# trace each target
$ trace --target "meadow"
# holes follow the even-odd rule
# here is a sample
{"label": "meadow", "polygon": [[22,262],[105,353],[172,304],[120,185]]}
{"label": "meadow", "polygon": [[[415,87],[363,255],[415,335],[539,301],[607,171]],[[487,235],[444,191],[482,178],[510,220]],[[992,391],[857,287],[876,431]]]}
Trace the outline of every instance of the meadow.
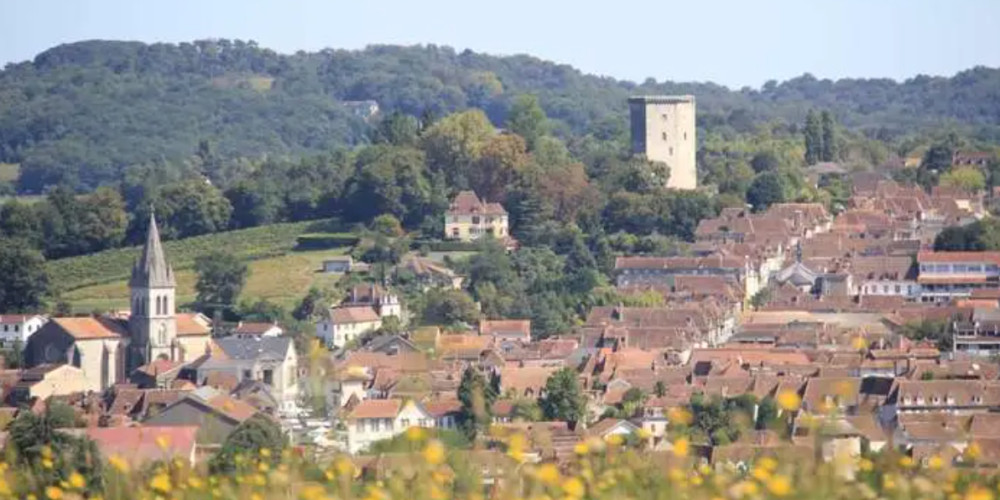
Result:
{"label": "meadow", "polygon": [[[322,261],[330,257],[347,253],[350,247],[301,251],[295,250],[297,236],[323,226],[329,221],[278,224],[164,242],[164,250],[176,273],[178,304],[194,301],[196,276],[192,268],[196,258],[221,248],[248,262],[250,273],[242,296],[255,300],[266,299],[291,308],[313,286],[321,287],[335,282],[339,276],[321,273]],[[134,260],[140,255],[141,247],[137,246],[88,255],[50,261],[47,265],[55,287],[61,291],[61,298],[71,303],[75,312],[85,313],[97,310],[109,310],[128,307],[128,280]]]}

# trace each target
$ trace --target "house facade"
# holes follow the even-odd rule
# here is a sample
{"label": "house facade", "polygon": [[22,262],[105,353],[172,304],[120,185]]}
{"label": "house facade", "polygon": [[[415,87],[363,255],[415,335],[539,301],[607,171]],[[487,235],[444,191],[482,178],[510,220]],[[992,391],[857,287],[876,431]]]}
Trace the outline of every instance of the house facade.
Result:
{"label": "house facade", "polygon": [[445,216],[445,234],[443,238],[469,242],[489,234],[497,239],[503,239],[509,237],[509,224],[507,211],[500,204],[484,202],[472,191],[461,191],[452,202]]}
{"label": "house facade", "polygon": [[317,322],[316,327],[316,334],[328,348],[342,348],[362,335],[378,330],[382,324],[382,319],[373,308],[367,305],[358,306],[340,306],[331,308],[328,315]]}
{"label": "house facade", "polygon": [[404,432],[411,427],[420,427],[431,428],[435,426],[437,418],[419,403],[411,400],[389,399],[379,400],[371,399],[359,403],[351,409],[344,420],[346,428],[346,446],[348,451],[354,454],[366,449],[374,442],[394,437]]}
{"label": "house facade", "polygon": [[22,345],[26,343],[31,335],[40,329],[47,321],[46,317],[39,315],[0,315],[0,347],[7,347],[19,341]]}

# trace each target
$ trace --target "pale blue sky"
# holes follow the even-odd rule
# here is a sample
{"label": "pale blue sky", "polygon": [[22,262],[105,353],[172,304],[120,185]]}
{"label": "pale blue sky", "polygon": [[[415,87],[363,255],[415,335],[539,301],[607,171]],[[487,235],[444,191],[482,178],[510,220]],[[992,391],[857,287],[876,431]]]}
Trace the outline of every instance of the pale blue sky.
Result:
{"label": "pale blue sky", "polygon": [[746,85],[759,86],[769,79],[785,79],[809,72],[821,78],[858,77],[888,77],[900,79],[918,74],[947,75],[977,65],[1000,66],[1000,0],[695,0],[683,1],[511,0],[488,2],[469,0],[283,0],[0,0],[0,64],[25,60],[56,44],[87,39],[115,39],[175,42],[214,37],[252,39],[281,53],[332,48],[360,48],[370,43],[433,43],[495,54],[525,53],[578,67],[586,72],[636,80],[650,77],[680,81],[713,81],[735,87]]}

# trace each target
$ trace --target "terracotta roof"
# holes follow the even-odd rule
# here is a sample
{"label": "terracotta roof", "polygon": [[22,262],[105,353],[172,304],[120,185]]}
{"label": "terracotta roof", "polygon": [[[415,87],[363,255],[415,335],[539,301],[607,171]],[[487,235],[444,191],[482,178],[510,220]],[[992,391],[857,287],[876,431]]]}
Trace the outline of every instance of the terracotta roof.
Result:
{"label": "terracotta roof", "polygon": [[369,399],[359,403],[348,415],[348,419],[375,418],[395,418],[401,410],[403,401],[398,399],[387,399],[383,400]]}
{"label": "terracotta roof", "polygon": [[135,370],[150,376],[156,376],[170,371],[183,365],[183,363],[168,360],[160,358],[162,359],[157,359],[150,363],[138,368]]}
{"label": "terracotta roof", "polygon": [[39,315],[26,315],[8,314],[6,315],[0,314],[0,324],[17,324],[22,323],[27,320],[34,317],[41,316]]}
{"label": "terracotta roof", "polygon": [[278,327],[276,323],[256,322],[240,322],[234,332],[234,333],[238,334],[261,335],[272,329]]}
{"label": "terracotta roof", "polygon": [[211,332],[211,320],[200,313],[178,313],[175,317],[177,332],[177,336],[194,336],[209,335]]}
{"label": "terracotta roof", "polygon": [[982,413],[973,415],[969,431],[972,437],[978,439],[995,439],[1000,438],[1000,414],[992,413]]}
{"label": "terracotta roof", "polygon": [[959,262],[980,263],[984,262],[1000,264],[1000,252],[978,252],[966,251],[948,252],[922,251],[917,255],[918,262],[937,262],[948,263]]}
{"label": "terracotta roof", "polygon": [[479,325],[480,335],[504,335],[517,334],[530,337],[531,320],[481,320]]}
{"label": "terracotta roof", "polygon": [[122,322],[114,319],[101,317],[65,317],[61,318],[53,318],[51,322],[58,326],[61,329],[78,340],[84,340],[110,338],[120,338],[128,335],[127,330]]}
{"label": "terracotta roof", "polygon": [[450,398],[448,399],[443,399],[428,401],[423,404],[424,407],[430,415],[436,418],[439,418],[449,414],[454,414],[460,412],[462,409],[462,405],[461,401],[455,398]]}
{"label": "terracotta roof", "polygon": [[364,306],[343,306],[330,309],[331,320],[337,324],[364,323],[377,322],[379,317],[372,307],[366,305]]}
{"label": "terracotta roof", "polygon": [[89,439],[93,440],[104,457],[118,456],[137,466],[154,461],[168,461],[174,458],[179,458],[186,461],[192,460],[196,444],[197,426],[159,426],[153,427],[138,426],[134,427],[88,428],[84,432]]}
{"label": "terracotta roof", "polygon": [[507,215],[506,211],[499,203],[487,203],[483,201],[472,191],[460,191],[451,204],[447,213],[450,215],[472,215],[476,214],[491,215]]}
{"label": "terracotta roof", "polygon": [[238,422],[242,422],[256,414],[257,410],[252,406],[240,400],[236,399],[224,394],[219,394],[204,401],[208,406]]}
{"label": "terracotta roof", "polygon": [[500,381],[502,392],[506,393],[507,390],[512,389],[519,395],[524,395],[529,388],[536,397],[544,387],[549,377],[559,369],[558,367],[522,367],[518,368],[502,368],[500,375]]}

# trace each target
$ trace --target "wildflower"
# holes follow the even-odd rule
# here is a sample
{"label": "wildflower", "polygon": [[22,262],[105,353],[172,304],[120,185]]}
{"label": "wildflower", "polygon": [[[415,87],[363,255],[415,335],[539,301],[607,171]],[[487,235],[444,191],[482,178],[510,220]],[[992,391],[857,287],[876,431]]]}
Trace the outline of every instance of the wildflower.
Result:
{"label": "wildflower", "polygon": [[935,455],[930,457],[927,463],[928,468],[932,470],[938,470],[942,468],[944,461],[940,456]]}
{"label": "wildflower", "polygon": [[668,477],[671,481],[675,482],[679,482],[683,481],[685,477],[684,472],[677,468],[672,467],[668,471]]}
{"label": "wildflower", "polygon": [[552,464],[544,464],[536,471],[536,476],[543,484],[554,485],[558,483],[560,479],[560,474],[558,468]]}
{"label": "wildflower", "polygon": [[680,407],[674,407],[669,409],[667,415],[669,420],[672,425],[689,425],[693,420],[693,415],[687,409]]}
{"label": "wildflower", "polygon": [[867,346],[867,342],[862,336],[857,336],[852,339],[851,345],[854,350],[864,350]]}
{"label": "wildflower", "polygon": [[585,490],[584,484],[580,479],[573,477],[563,482],[562,487],[563,492],[570,497],[575,498],[579,498],[583,497]]}
{"label": "wildflower", "polygon": [[321,486],[313,484],[305,487],[300,491],[299,498],[302,500],[319,500],[324,497],[325,493],[325,489]]}
{"label": "wildflower", "polygon": [[965,496],[965,500],[993,500],[993,496],[991,492],[987,489],[977,485],[974,485],[967,491]]}
{"label": "wildflower", "polygon": [[775,496],[782,497],[788,495],[791,491],[791,483],[788,477],[781,475],[776,475],[767,480],[767,488],[770,493]]}
{"label": "wildflower", "polygon": [[768,480],[771,474],[768,470],[762,467],[758,466],[751,471],[751,475],[756,479],[763,482]]}
{"label": "wildflower", "polygon": [[616,446],[620,445],[624,442],[624,438],[618,434],[611,434],[605,439],[608,444],[612,446]]}
{"label": "wildflower", "polygon": [[706,476],[711,474],[712,472],[712,467],[707,464],[703,463],[698,466],[698,471],[701,475]]}
{"label": "wildflower", "polygon": [[974,460],[978,458],[981,454],[981,449],[977,442],[973,442],[965,449],[965,454],[969,459]]}
{"label": "wildflower", "polygon": [[259,451],[259,455],[263,458],[270,458],[271,456],[271,450],[268,448],[261,448]]}
{"label": "wildflower", "polygon": [[690,481],[692,485],[697,486],[701,485],[703,482],[702,476],[696,474],[692,476]]}
{"label": "wildflower", "polygon": [[424,439],[425,435],[424,430],[420,427],[413,426],[407,429],[406,434],[407,440],[416,442]]}
{"label": "wildflower", "polygon": [[767,471],[772,472],[777,469],[778,463],[774,458],[770,457],[762,457],[758,462],[758,466]]}
{"label": "wildflower", "polygon": [[51,469],[55,466],[54,465],[53,461],[49,458],[43,458],[41,463],[43,467],[47,469]]}
{"label": "wildflower", "polygon": [[169,437],[165,435],[161,435],[156,438],[156,444],[160,449],[165,450],[169,447],[170,443]]}
{"label": "wildflower", "polygon": [[250,500],[263,500],[263,497],[258,493],[254,493],[250,495]]}
{"label": "wildflower", "polygon": [[45,489],[46,497],[52,500],[60,500],[63,496],[63,491],[59,487],[55,486],[50,486]]}
{"label": "wildflower", "polygon": [[8,484],[4,478],[0,475],[0,495],[8,496],[12,494],[11,490]]}
{"label": "wildflower", "polygon": [[508,442],[508,450],[507,454],[516,461],[522,462],[524,458],[523,453],[525,447],[526,441],[525,437],[521,433],[516,433],[511,436]]}
{"label": "wildflower", "polygon": [[787,411],[795,411],[799,409],[801,403],[801,399],[795,391],[786,390],[777,395],[777,402],[779,407]]}
{"label": "wildflower", "polygon": [[873,468],[873,464],[870,460],[862,458],[859,462],[858,465],[859,469],[863,471],[871,471]]}
{"label": "wildflower", "polygon": [[586,455],[589,451],[588,445],[584,442],[579,442],[574,447],[574,453],[578,455]]}
{"label": "wildflower", "polygon": [[907,456],[904,456],[900,458],[899,462],[900,466],[905,467],[903,468],[908,468],[912,467],[914,463],[912,458]]}
{"label": "wildflower", "polygon": [[163,473],[159,473],[151,480],[149,484],[150,488],[157,492],[164,493],[169,493],[172,487],[170,477]]}
{"label": "wildflower", "polygon": [[77,472],[73,472],[70,476],[68,481],[70,486],[75,489],[80,490],[84,489],[86,486],[86,480],[82,475]]}
{"label": "wildflower", "polygon": [[427,445],[423,451],[423,457],[430,465],[438,465],[444,461],[445,451],[444,447],[440,441],[432,440]]}
{"label": "wildflower", "polygon": [[200,478],[192,476],[188,478],[187,482],[189,487],[193,489],[197,490],[201,489],[204,485],[204,484]]}
{"label": "wildflower", "polygon": [[352,462],[348,459],[344,457],[340,457],[334,462],[334,466],[338,474],[345,476],[349,476],[353,475],[354,471],[354,466]]}
{"label": "wildflower", "polygon": [[685,438],[678,438],[673,444],[673,452],[675,456],[680,457],[684,457],[688,455],[689,449],[689,441]]}

